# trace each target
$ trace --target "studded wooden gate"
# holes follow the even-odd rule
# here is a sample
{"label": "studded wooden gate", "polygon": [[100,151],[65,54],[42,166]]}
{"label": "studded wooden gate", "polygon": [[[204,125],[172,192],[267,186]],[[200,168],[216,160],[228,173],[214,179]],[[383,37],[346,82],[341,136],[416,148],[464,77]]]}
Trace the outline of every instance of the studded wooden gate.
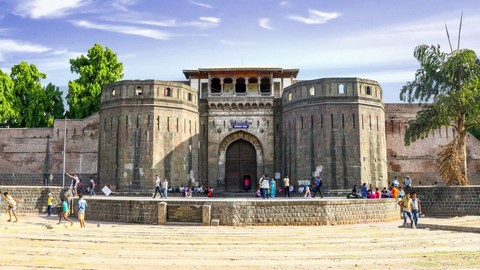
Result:
{"label": "studded wooden gate", "polygon": [[250,143],[242,139],[240,139],[230,144],[226,151],[225,182],[225,188],[227,192],[235,192],[244,190],[244,178],[250,178],[250,190],[256,190],[257,186],[256,180],[257,176],[257,167],[256,152],[254,146]]}

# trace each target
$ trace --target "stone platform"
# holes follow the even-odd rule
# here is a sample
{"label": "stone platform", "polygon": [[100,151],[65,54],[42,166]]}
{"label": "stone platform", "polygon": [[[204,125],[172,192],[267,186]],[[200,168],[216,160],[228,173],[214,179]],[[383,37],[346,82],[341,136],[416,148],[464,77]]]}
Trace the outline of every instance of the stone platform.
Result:
{"label": "stone platform", "polygon": [[[89,219],[108,221],[126,222],[146,224],[157,224],[180,223],[209,225],[214,224],[235,226],[256,225],[330,225],[353,224],[399,220],[399,210],[395,199],[357,199],[353,200],[341,198],[316,199],[306,198],[274,198],[270,199],[252,198],[181,198],[155,199],[148,197],[116,197],[94,196],[86,198],[88,203],[87,215]],[[74,199],[74,206],[77,199]]]}

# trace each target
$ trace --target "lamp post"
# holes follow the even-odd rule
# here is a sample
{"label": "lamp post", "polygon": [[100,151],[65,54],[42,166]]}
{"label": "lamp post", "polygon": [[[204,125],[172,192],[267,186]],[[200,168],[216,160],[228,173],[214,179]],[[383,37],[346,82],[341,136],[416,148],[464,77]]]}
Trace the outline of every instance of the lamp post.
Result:
{"label": "lamp post", "polygon": [[65,115],[64,126],[64,136],[63,153],[63,172],[62,179],[63,179],[62,183],[62,187],[65,187],[65,183],[66,163],[66,137],[67,133],[66,131],[67,123],[67,119]]}

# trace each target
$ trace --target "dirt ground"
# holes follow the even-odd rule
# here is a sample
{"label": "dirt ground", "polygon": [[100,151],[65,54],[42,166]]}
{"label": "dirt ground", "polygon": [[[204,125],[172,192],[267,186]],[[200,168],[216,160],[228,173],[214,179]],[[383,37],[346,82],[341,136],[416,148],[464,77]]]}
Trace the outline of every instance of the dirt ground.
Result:
{"label": "dirt ground", "polygon": [[165,226],[124,224],[89,221],[87,215],[87,228],[82,229],[77,221],[72,227],[69,223],[56,224],[56,218],[33,215],[23,215],[18,223],[6,222],[8,215],[2,214],[0,221],[0,269],[183,269],[383,269],[480,269],[480,234],[430,230],[397,228],[401,221],[387,223],[335,226],[282,226],[230,227],[224,226],[214,227],[169,225]]}

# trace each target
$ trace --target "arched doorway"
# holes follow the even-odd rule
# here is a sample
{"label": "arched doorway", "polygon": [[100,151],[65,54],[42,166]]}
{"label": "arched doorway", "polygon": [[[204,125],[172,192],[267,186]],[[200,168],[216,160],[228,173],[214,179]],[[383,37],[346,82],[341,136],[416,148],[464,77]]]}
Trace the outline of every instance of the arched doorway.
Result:
{"label": "arched doorway", "polygon": [[225,178],[225,191],[230,192],[236,192],[244,190],[244,178],[250,178],[250,188],[251,190],[256,188],[257,160],[257,156],[255,148],[250,142],[242,139],[238,139],[229,145],[226,151]]}

